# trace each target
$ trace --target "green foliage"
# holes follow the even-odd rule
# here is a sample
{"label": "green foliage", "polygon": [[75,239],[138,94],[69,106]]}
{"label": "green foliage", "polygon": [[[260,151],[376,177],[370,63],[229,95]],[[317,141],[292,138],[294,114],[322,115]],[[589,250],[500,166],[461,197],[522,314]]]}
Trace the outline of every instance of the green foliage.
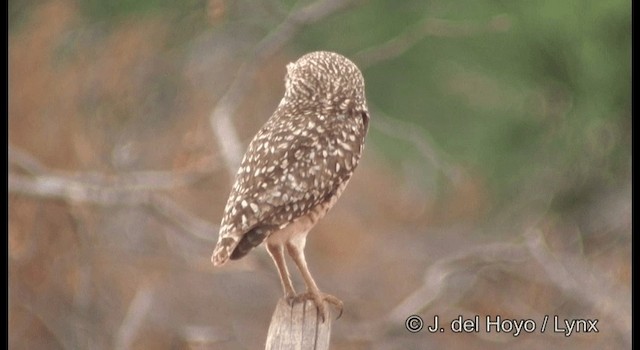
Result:
{"label": "green foliage", "polygon": [[21,24],[25,22],[28,17],[33,5],[37,5],[37,1],[33,0],[8,0],[8,25],[10,30],[14,31],[20,28]]}
{"label": "green foliage", "polygon": [[101,19],[111,19],[129,15],[138,15],[153,12],[171,10],[178,10],[194,6],[195,1],[149,0],[119,0],[111,1],[89,0],[83,0],[78,3],[90,17]]}
{"label": "green foliage", "polygon": [[[488,23],[497,17],[509,22],[506,31],[478,31],[469,35],[429,35],[401,55],[366,69],[368,99],[390,116],[415,123],[429,131],[436,144],[459,162],[470,165],[483,174],[499,198],[505,198],[534,182],[541,173],[557,173],[555,180],[566,186],[580,186],[583,182],[621,180],[627,179],[630,151],[631,16],[629,1],[476,1],[440,2],[373,0],[362,8],[338,15],[306,31],[301,39],[302,50],[327,49],[352,54],[368,47],[380,45],[426,17],[448,20],[452,23]],[[397,147],[380,135],[372,134],[380,149],[388,148],[391,157],[403,157]]]}

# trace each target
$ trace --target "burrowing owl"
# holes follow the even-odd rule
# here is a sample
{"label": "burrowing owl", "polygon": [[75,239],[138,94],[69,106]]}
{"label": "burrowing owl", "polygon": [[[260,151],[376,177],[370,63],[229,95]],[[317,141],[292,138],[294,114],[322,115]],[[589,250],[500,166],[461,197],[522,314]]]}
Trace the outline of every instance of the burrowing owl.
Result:
{"label": "burrowing owl", "polygon": [[[342,312],[342,303],[338,298],[320,291],[310,273],[305,260],[304,251],[307,234],[335,203],[345,188],[360,159],[368,126],[369,117],[365,96],[363,76],[355,64],[341,55],[330,52],[313,52],[303,56],[295,62],[287,65],[285,94],[275,112],[253,138],[243,159],[225,208],[218,241],[212,256],[212,262],[217,266],[242,257],[266,239],[267,248],[278,269],[286,299],[290,301],[312,299],[324,320],[329,315],[323,301],[333,304]],[[295,294],[284,257],[285,248],[299,269],[307,288],[306,293]]]}

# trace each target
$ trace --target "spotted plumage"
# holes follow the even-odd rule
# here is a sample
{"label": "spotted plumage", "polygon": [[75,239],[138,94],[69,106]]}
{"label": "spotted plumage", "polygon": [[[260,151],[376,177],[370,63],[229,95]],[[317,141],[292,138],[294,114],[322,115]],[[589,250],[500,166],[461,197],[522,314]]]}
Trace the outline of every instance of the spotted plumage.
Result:
{"label": "spotted plumage", "polygon": [[287,297],[294,297],[282,251],[285,247],[301,270],[309,292],[317,304],[323,298],[308,273],[303,252],[305,235],[331,207],[343,191],[360,159],[368,126],[369,117],[365,97],[363,76],[355,64],[339,54],[328,52],[314,52],[305,55],[287,66],[285,95],[271,117],[253,138],[243,159],[224,211],[218,242],[211,259],[215,265],[220,265],[231,259],[241,258],[266,239],[269,251],[278,267]]}

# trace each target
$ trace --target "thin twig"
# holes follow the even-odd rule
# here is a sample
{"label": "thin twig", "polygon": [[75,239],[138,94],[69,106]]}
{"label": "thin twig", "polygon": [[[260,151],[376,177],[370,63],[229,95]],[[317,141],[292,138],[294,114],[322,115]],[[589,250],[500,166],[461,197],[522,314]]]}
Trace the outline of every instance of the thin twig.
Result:
{"label": "thin twig", "polygon": [[46,167],[43,166],[37,159],[27,152],[13,146],[9,143],[8,152],[9,163],[17,166],[28,173],[34,175],[43,173],[47,171]]}
{"label": "thin twig", "polygon": [[442,150],[437,150],[428,132],[418,125],[410,122],[392,118],[388,116],[379,108],[372,106],[372,114],[375,120],[372,124],[372,127],[384,134],[413,144],[420,154],[437,169],[443,173],[445,177],[454,182],[460,178],[461,170],[456,167],[446,160],[449,156]]}
{"label": "thin twig", "polygon": [[185,232],[190,233],[201,239],[209,241],[213,241],[219,229],[219,227],[199,218],[188,211],[171,199],[164,195],[156,194],[152,194],[149,206],[152,210],[183,230]]}
{"label": "thin twig", "polygon": [[566,295],[600,312],[608,317],[608,322],[615,326],[623,335],[626,341],[630,344],[631,334],[631,315],[629,307],[631,300],[630,293],[612,283],[605,278],[607,272],[599,271],[585,259],[577,257],[559,257],[549,251],[542,232],[535,227],[525,233],[526,246],[529,250],[530,254],[542,268],[552,282]]}
{"label": "thin twig", "polygon": [[139,286],[133,299],[129,305],[127,313],[116,334],[115,345],[115,349],[128,349],[132,346],[136,336],[140,330],[154,302],[154,291],[152,287],[144,285]]}
{"label": "thin twig", "polygon": [[470,21],[455,21],[426,17],[397,36],[380,45],[369,48],[356,53],[353,57],[354,59],[362,69],[366,68],[401,55],[415,45],[428,36],[437,37],[467,37],[490,32],[504,32],[510,28],[510,19],[505,15],[498,15],[493,17],[488,22]]}
{"label": "thin twig", "polygon": [[[488,265],[503,264],[511,264],[523,261],[526,257],[526,248],[520,244],[502,243],[494,243],[467,249],[452,256],[439,260],[428,268],[424,276],[424,281],[422,285],[391,311],[386,322],[391,325],[402,324],[407,316],[425,309],[445,295],[448,303],[455,304],[456,298],[461,296],[468,290],[460,286],[471,288],[479,270]],[[469,280],[468,283],[455,283],[453,290],[450,286],[453,275]]]}
{"label": "thin twig", "polygon": [[514,264],[534,262],[545,272],[547,277],[544,281],[557,287],[566,296],[585,306],[585,310],[595,310],[612,325],[609,329],[618,331],[626,342],[630,342],[631,332],[631,315],[629,311],[631,296],[627,291],[602,277],[606,274],[579,257],[559,257],[549,251],[542,234],[535,226],[525,230],[523,243],[494,243],[471,248],[439,260],[430,266],[425,273],[423,283],[394,308],[385,318],[357,325],[354,329],[358,330],[356,338],[363,336],[372,338],[402,324],[407,317],[428,308],[436,302],[454,306],[460,297],[474,287],[474,282],[480,270],[488,266],[513,266]]}

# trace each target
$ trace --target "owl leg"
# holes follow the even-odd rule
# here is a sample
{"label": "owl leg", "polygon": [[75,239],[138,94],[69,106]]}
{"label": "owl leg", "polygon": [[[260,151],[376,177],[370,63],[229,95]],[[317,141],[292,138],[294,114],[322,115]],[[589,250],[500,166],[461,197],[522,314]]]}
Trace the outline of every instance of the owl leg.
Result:
{"label": "owl leg", "polygon": [[284,254],[284,250],[283,245],[279,244],[267,244],[267,249],[270,255],[275,263],[279,273],[282,285],[284,292],[284,296],[286,301],[291,302],[295,296],[295,291],[292,284],[285,260]]}
{"label": "owl leg", "polygon": [[294,261],[302,275],[307,288],[306,292],[296,296],[296,300],[313,300],[319,312],[322,316],[323,322],[329,317],[329,311],[325,305],[325,301],[337,307],[339,313],[338,318],[342,315],[343,307],[343,302],[335,296],[324,293],[320,291],[311,275],[307,266],[304,251],[305,240],[304,237],[300,239],[291,240],[287,242],[287,251]]}

